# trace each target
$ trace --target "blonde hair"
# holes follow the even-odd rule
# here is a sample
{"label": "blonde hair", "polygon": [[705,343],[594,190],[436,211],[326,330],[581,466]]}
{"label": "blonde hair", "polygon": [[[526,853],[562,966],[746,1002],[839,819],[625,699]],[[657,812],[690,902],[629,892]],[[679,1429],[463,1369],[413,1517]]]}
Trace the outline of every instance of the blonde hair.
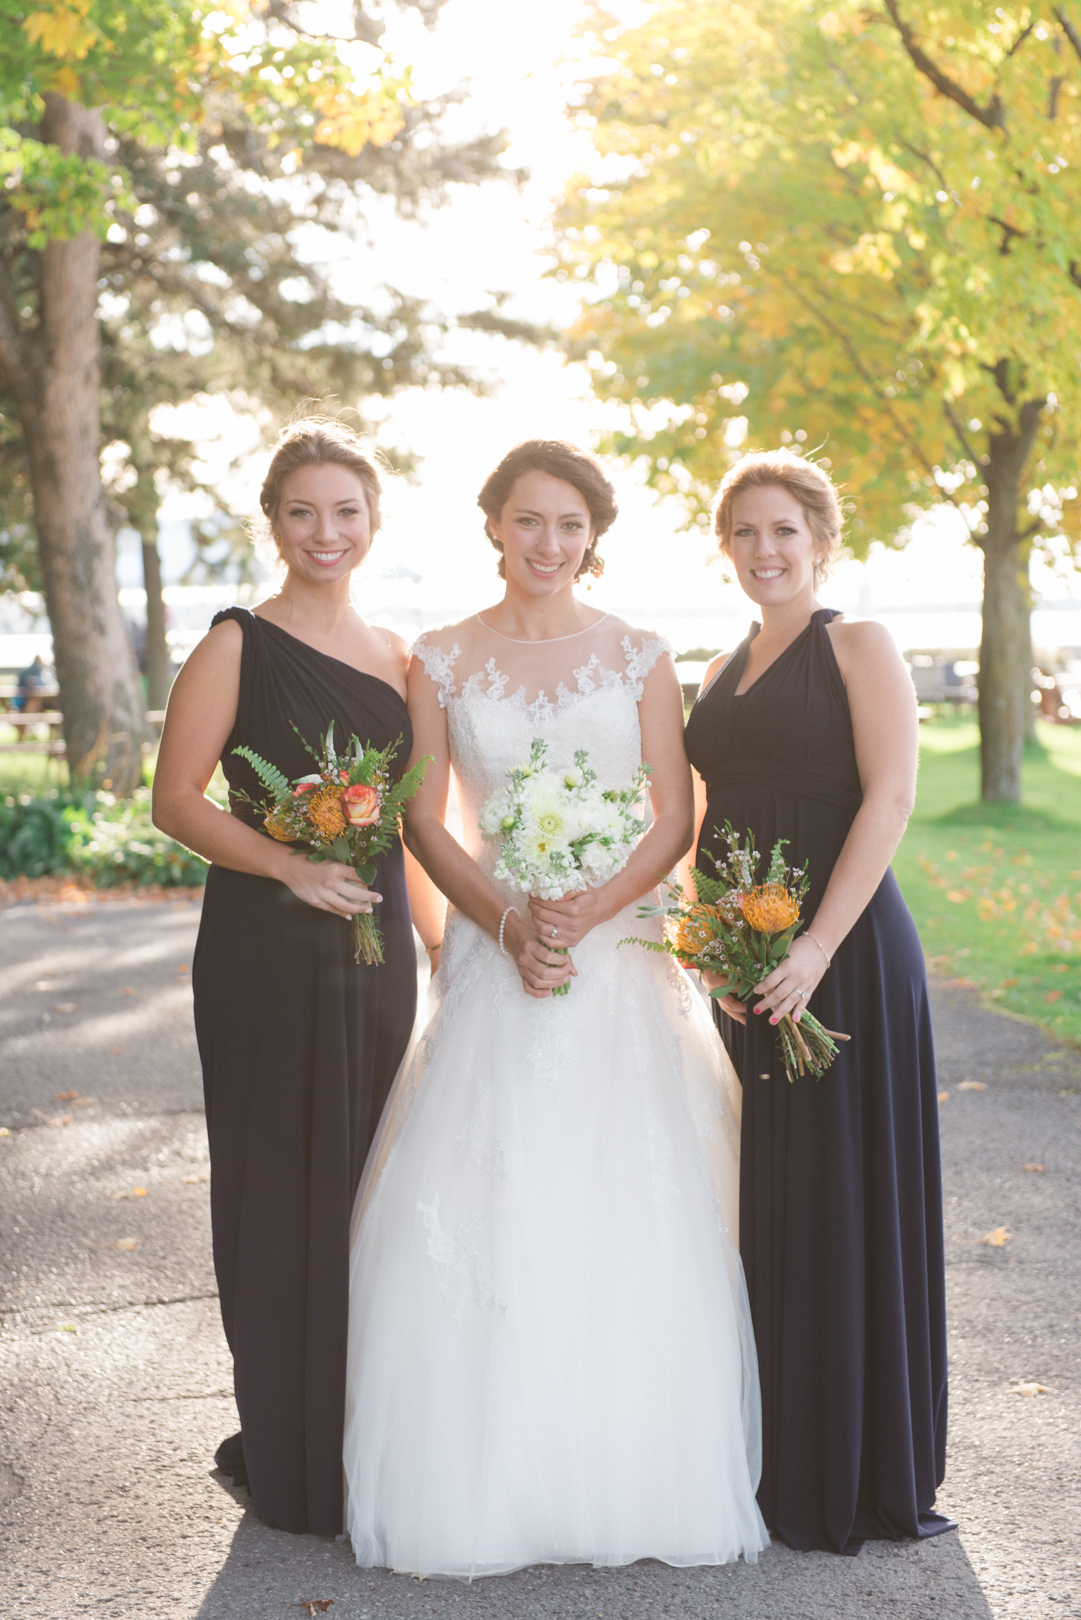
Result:
{"label": "blonde hair", "polygon": [[369,455],[359,434],[335,417],[309,416],[287,425],[279,434],[260,493],[260,505],[265,521],[252,525],[256,540],[271,539],[277,548],[276,523],[284,485],[288,477],[299,468],[326,465],[341,465],[355,472],[363,485],[369,514],[370,530],[373,537],[381,525],[381,484],[375,460]]}
{"label": "blonde hair", "polygon": [[818,465],[786,449],[754,453],[745,456],[732,467],[722,480],[715,505],[713,526],[724,550],[729,545],[732,529],[732,507],[736,496],[751,488],[780,488],[792,496],[802,508],[815,545],[815,582],[824,578],[840,554],[843,535],[843,512],[837,492],[828,474]]}

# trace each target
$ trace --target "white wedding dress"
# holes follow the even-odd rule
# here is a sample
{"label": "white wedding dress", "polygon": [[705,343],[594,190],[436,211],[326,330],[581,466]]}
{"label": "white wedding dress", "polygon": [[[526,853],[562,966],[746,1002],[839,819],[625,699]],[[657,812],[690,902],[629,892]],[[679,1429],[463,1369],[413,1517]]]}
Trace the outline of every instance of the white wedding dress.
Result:
{"label": "white wedding dress", "polygon": [[[755,1559],[769,1539],[754,1496],[760,1472],[760,1412],[756,1356],[736,1234],[740,1087],[700,994],[673,960],[618,941],[628,935],[658,935],[632,906],[592,931],[573,953],[577,974],[566,997],[540,1000],[526,996],[514,966],[488,934],[452,910],[440,966],[368,1159],[353,1221],[345,1442],[346,1524],[359,1565],[471,1578],[540,1563],[619,1565],[650,1556],[678,1566]],[[466,845],[490,875],[498,852],[477,833],[478,810],[541,735],[557,767],[583,747],[604,785],[628,785],[642,757],[637,702],[663,646],[609,616],[581,635],[539,644],[509,642],[475,621],[423,638],[415,647],[445,706]],[[526,913],[526,898],[507,888],[505,898]]]}

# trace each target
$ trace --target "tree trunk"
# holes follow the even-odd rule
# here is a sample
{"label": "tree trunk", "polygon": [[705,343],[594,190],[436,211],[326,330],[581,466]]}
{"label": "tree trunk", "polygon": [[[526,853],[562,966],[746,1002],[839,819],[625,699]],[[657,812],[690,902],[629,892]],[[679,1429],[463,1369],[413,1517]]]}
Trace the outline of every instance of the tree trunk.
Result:
{"label": "tree trunk", "polygon": [[1029,538],[1018,531],[1018,515],[1024,473],[1045,404],[1043,399],[1026,402],[1018,411],[1016,425],[988,435],[989,461],[983,470],[989,492],[986,533],[978,538],[985,564],[979,683],[982,796],[983,801],[1021,802],[1021,775],[1030,679],[1031,648],[1028,568]]}
{"label": "tree trunk", "polygon": [[1038,708],[1033,702],[1031,695],[1033,689],[1032,672],[1034,665],[1034,656],[1031,635],[1031,610],[1029,616],[1028,641],[1026,663],[1023,675],[1022,707],[1024,720],[1024,740],[1026,744],[1037,742],[1036,723]]}
{"label": "tree trunk", "polygon": [[161,565],[155,534],[143,534],[142,539],[143,573],[146,596],[146,663],[147,707],[151,710],[163,710],[167,702],[170,684],[170,662],[166,631],[166,612],[162,592]]}
{"label": "tree trunk", "polygon": [[[147,732],[137,668],[116,592],[114,539],[99,471],[99,330],[97,313],[99,246],[90,233],[51,242],[42,250],[38,334],[19,376],[9,377],[26,438],[43,586],[52,630],[69,768],[73,782],[128,796],[141,780],[141,755]],[[40,139],[83,156],[104,157],[104,129],[100,114],[48,93]]]}

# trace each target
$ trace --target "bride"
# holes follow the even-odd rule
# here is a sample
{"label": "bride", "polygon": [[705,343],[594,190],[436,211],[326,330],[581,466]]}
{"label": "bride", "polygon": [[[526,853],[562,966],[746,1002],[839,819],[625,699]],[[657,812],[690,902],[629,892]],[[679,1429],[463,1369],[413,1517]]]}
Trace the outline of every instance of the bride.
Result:
{"label": "bride", "polygon": [[[359,1564],[467,1578],[548,1562],[714,1564],[756,1556],[769,1540],[755,1498],[760,1468],[758,1372],[737,1239],[739,1086],[702,999],[673,960],[618,941],[647,932],[636,910],[690,845],[693,795],[683,746],[681,693],[666,645],[579,601],[572,587],[582,572],[601,572],[596,543],[617,515],[611,487],[594,459],[564,443],[528,440],[505,457],[479,496],[507,588],[496,607],[418,641],[408,683],[417,757],[434,758],[408,813],[405,840],[452,904],[426,1018],[405,1059],[366,1166],[353,1222],[345,1447],[346,1525]],[[478,811],[542,736],[552,766],[569,766],[582,748],[605,786],[627,786],[643,757],[651,764],[652,823],[625,868],[607,883],[556,903],[531,900],[493,880],[496,846],[479,841]],[[451,771],[457,783],[468,853],[443,826]]]}

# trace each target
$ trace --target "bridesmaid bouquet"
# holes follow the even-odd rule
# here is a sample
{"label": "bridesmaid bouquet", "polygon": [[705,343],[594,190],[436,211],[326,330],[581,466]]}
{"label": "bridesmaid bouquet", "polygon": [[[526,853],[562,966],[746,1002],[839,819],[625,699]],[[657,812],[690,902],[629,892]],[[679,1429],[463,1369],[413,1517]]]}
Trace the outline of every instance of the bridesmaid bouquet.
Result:
{"label": "bridesmaid bouquet", "polygon": [[[503,844],[494,877],[537,898],[558,899],[591,884],[602,884],[624,867],[643,828],[637,812],[651,767],[642,763],[630,787],[623,789],[602,788],[584,750],[575,752],[573,768],[558,773],[546,764],[547,742],[534,738],[528,763],[508,770],[510,786],[493,794],[483,807],[478,821],[483,838]],[[556,997],[569,992],[567,982],[552,991]]]}
{"label": "bridesmaid bouquet", "polygon": [[[726,987],[710,990],[711,998],[730,994],[747,1001],[761,980],[787,958],[809,883],[806,870],[789,868],[782,858],[783,839],[774,844],[765,883],[755,882],[759,856],[749,829],[743,846],[729,822],[724,823],[728,857],[714,863],[718,875],[713,879],[692,867],[695,900],[689,903],[678,889],[670,889],[670,904],[639,909],[640,917],[665,916],[666,936],[662,943],[638,939],[620,943],[637,943],[672,956],[687,967],[724,976]],[[836,1042],[850,1037],[827,1029],[806,1009],[797,1023],[786,1013],[777,1024],[777,1035],[788,1081],[809,1072],[818,1080],[839,1052]]]}
{"label": "bridesmaid bouquet", "polygon": [[[376,875],[375,858],[389,849],[399,829],[403,807],[419,789],[428,761],[422,760],[395,781],[391,767],[402,738],[384,748],[364,747],[354,734],[342,755],[335,752],[332,721],[317,750],[301,738],[319,769],[290,783],[283,773],[245,745],[232,750],[250,764],[270,796],[270,803],[257,804],[246,795],[238,795],[263,812],[263,826],[278,841],[309,847],[312,862],[332,860],[352,866],[363,883],[370,886]],[[352,921],[356,963],[377,964],[383,961],[382,942],[372,914],[355,914]]]}

